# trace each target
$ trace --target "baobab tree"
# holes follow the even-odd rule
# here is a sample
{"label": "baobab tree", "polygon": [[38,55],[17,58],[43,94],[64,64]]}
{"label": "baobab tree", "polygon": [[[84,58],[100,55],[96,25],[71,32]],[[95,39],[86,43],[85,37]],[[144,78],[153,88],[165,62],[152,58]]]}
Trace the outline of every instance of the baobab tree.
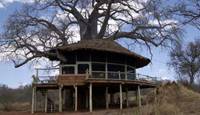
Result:
{"label": "baobab tree", "polygon": [[167,12],[167,5],[165,8],[161,0],[37,0],[33,3],[24,5],[23,8],[15,12],[8,19],[4,31],[1,36],[1,41],[2,41],[0,50],[1,54],[14,61],[15,67],[19,67],[39,57],[56,57],[64,61],[64,60],[58,50],[56,53],[49,52],[50,49],[56,49],[60,46],[71,44],[76,39],[84,40],[95,39],[104,39],[117,40],[123,38],[131,39],[138,44],[142,44],[150,48],[153,46],[158,47],[156,46],[168,45],[173,42],[178,40],[178,36],[180,29],[176,20],[171,19],[171,14]]}

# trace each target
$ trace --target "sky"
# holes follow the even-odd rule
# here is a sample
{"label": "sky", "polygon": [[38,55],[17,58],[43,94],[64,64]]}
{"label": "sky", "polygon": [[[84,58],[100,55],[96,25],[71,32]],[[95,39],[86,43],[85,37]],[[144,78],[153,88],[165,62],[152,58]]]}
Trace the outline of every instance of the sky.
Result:
{"label": "sky", "polygon": [[[9,86],[9,87],[16,88],[22,85],[30,84],[32,81],[31,76],[36,73],[35,72],[34,68],[33,68],[28,64],[19,68],[14,68],[14,64],[11,62],[6,62],[0,61],[0,84],[5,84]],[[168,49],[160,48],[153,48],[152,50],[153,54],[152,61],[151,59],[151,64],[143,68],[137,70],[137,72],[142,74],[147,75],[154,77],[160,77],[163,79],[167,79],[174,80],[175,73],[174,73],[173,69],[168,67],[167,62],[169,62],[169,51]],[[22,4],[26,1],[22,0],[0,0],[0,33],[3,29],[3,26],[8,16],[14,12],[15,10],[20,8]],[[194,28],[190,26],[186,26],[185,29],[185,35],[183,36],[184,42],[185,44],[196,39],[200,36],[200,32]],[[145,49],[141,49],[136,51],[135,52],[140,54],[146,57],[151,57],[147,50],[143,50]],[[4,1],[4,4],[1,4],[1,1]]]}

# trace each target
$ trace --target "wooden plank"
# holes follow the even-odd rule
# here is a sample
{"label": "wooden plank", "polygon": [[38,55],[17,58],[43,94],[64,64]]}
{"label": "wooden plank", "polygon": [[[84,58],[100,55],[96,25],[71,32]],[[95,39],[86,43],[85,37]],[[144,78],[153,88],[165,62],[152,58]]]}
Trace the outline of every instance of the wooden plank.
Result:
{"label": "wooden plank", "polygon": [[76,74],[70,75],[71,74],[67,75],[59,75],[57,81],[58,84],[61,85],[67,85],[65,86],[69,85],[68,86],[76,84],[79,85],[84,85],[85,83],[85,79],[86,81],[85,76],[86,78],[85,74],[80,74],[74,75]]}

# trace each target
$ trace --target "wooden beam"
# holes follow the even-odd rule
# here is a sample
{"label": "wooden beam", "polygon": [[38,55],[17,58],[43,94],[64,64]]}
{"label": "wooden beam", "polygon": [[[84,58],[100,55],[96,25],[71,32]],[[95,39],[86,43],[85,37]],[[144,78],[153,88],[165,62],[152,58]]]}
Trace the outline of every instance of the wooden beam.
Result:
{"label": "wooden beam", "polygon": [[60,86],[59,89],[59,112],[62,112],[62,86]]}
{"label": "wooden beam", "polygon": [[33,114],[35,112],[36,108],[35,109],[36,105],[35,107],[36,102],[35,104],[36,100],[35,101],[36,97],[36,87],[33,86],[32,91],[32,104],[31,113]]}
{"label": "wooden beam", "polygon": [[109,109],[109,105],[108,94],[108,87],[106,87],[105,97],[106,103],[106,109]]}
{"label": "wooden beam", "polygon": [[128,92],[128,88],[126,88],[126,103],[127,109],[129,106],[129,99]]}
{"label": "wooden beam", "polygon": [[45,113],[47,113],[48,100],[48,88],[45,92],[45,97],[44,95],[45,99]]}
{"label": "wooden beam", "polygon": [[123,105],[122,94],[122,84],[120,84],[120,109],[123,109]]}
{"label": "wooden beam", "polygon": [[89,110],[91,113],[93,109],[92,96],[92,83],[90,83],[89,88]]}
{"label": "wooden beam", "polygon": [[78,90],[76,85],[74,86],[75,90],[75,103],[74,101],[75,105],[75,111],[77,111],[78,103],[77,99],[78,101]]}

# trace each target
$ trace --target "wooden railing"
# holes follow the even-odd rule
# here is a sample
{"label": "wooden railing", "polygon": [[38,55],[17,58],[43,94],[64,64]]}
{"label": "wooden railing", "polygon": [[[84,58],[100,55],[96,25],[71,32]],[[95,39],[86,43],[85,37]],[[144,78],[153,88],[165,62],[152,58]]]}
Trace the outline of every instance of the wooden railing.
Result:
{"label": "wooden railing", "polygon": [[[74,83],[79,80],[82,81],[88,79],[112,80],[142,80],[154,82],[158,81],[160,80],[156,77],[152,77],[147,75],[144,75],[136,73],[129,73],[123,72],[117,71],[119,72],[111,71],[91,71],[91,73],[90,75],[88,70],[86,70],[86,74],[69,74],[59,75],[59,68],[48,68],[46,69],[36,69],[36,74],[37,75],[33,76],[33,82],[36,83],[55,83],[57,82],[62,83],[67,80],[69,82]],[[56,71],[58,72],[55,72]]]}
{"label": "wooden railing", "polygon": [[92,75],[88,78],[91,79],[98,79],[113,80],[143,80],[150,81],[154,82],[159,81],[159,78],[155,77],[152,77],[150,76],[137,73],[127,73],[127,74],[124,72],[119,72],[121,71],[117,72],[109,71],[108,72],[102,71],[92,71]]}

